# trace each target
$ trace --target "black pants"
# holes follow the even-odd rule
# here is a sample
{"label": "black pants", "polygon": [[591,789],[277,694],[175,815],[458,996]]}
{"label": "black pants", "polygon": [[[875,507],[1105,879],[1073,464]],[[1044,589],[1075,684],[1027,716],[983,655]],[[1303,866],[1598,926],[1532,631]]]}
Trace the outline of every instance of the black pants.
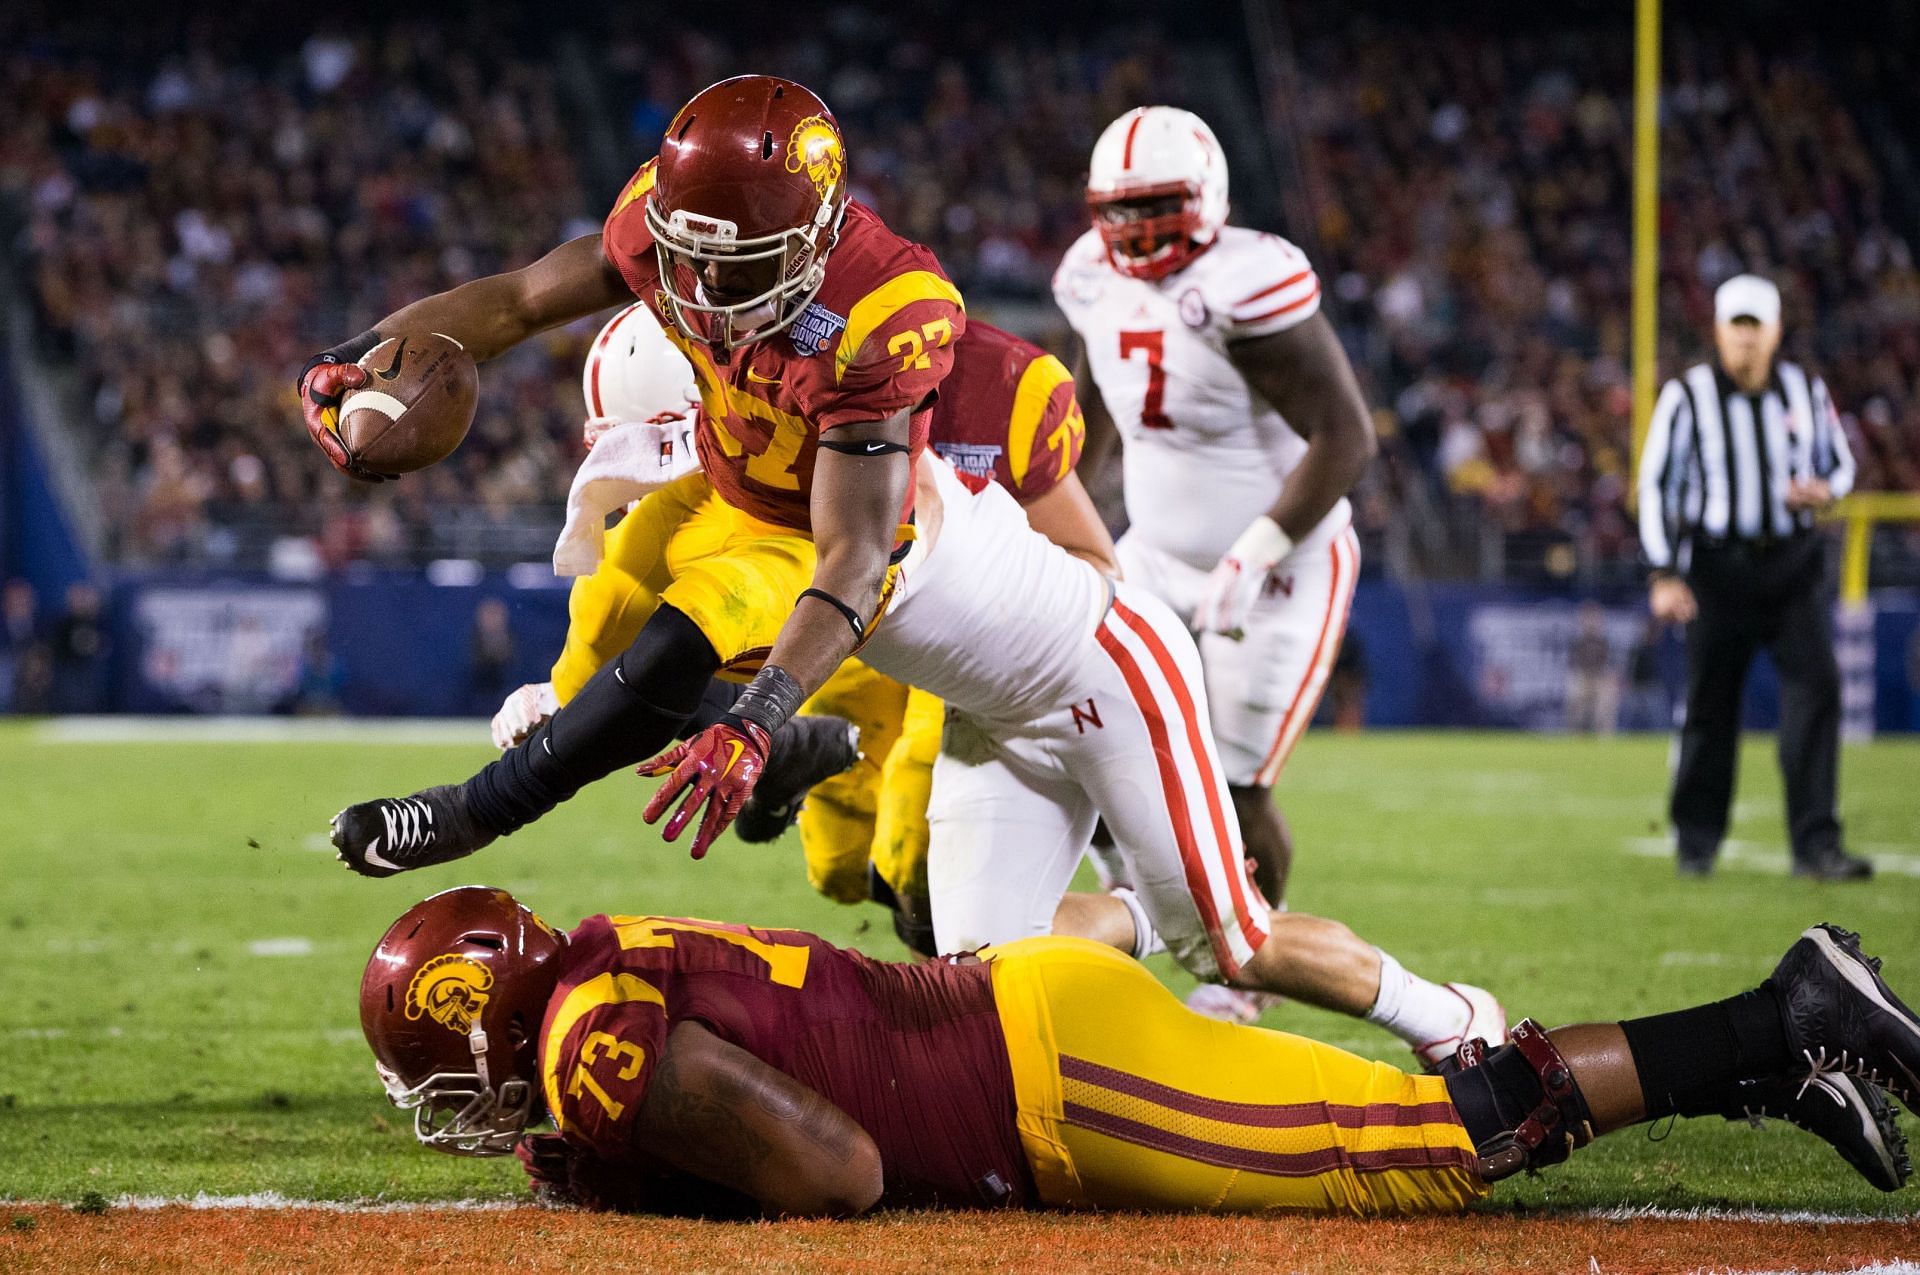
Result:
{"label": "black pants", "polygon": [[1815,863],[1840,851],[1840,827],[1835,814],[1840,715],[1839,675],[1833,649],[1821,538],[1809,533],[1768,547],[1741,545],[1696,545],[1687,579],[1698,602],[1698,618],[1689,626],[1687,706],[1670,806],[1680,857],[1687,862],[1711,862],[1725,834],[1735,780],[1743,690],[1753,657],[1762,646],[1770,652],[1779,674],[1781,702],[1778,749],[1785,790],[1791,849],[1796,862]]}

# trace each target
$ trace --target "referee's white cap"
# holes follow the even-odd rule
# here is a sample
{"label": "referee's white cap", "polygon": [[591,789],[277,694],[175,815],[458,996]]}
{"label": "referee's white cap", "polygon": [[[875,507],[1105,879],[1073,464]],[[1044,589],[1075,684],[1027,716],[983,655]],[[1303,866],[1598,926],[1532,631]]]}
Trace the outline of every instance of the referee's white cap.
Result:
{"label": "referee's white cap", "polygon": [[1770,281],[1755,274],[1741,274],[1728,279],[1719,286],[1715,294],[1715,319],[1718,324],[1744,317],[1755,319],[1764,326],[1776,326],[1780,323],[1781,303],[1779,289]]}

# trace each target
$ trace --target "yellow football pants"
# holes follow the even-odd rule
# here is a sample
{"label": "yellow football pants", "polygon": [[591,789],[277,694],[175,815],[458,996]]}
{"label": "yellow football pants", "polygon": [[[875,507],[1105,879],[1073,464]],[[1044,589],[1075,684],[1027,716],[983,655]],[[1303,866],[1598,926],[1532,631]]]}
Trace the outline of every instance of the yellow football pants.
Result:
{"label": "yellow football pants", "polygon": [[926,872],[928,837],[926,813],[944,719],[944,706],[938,698],[896,682],[856,660],[849,660],[803,707],[803,713],[839,715],[854,723],[860,732],[861,757],[854,767],[813,787],[798,818],[809,881],[819,892],[842,903],[858,903],[868,898],[867,868],[870,861],[900,896],[924,901],[928,890]]}
{"label": "yellow football pants", "polygon": [[1042,937],[986,949],[1015,1083],[1018,1127],[1042,1201],[1046,1206],[1235,1211],[1274,1209],[1364,1216],[1456,1211],[1488,1191],[1473,1171],[1474,1151],[1440,1078],[1409,1074],[1303,1037],[1209,1020],[1187,1010],[1139,964],[1110,948],[1086,940]]}
{"label": "yellow football pants", "polygon": [[600,667],[626,650],[662,601],[688,615],[722,659],[721,676],[744,681],[757,671],[801,593],[811,584],[817,556],[810,536],[760,520],[723,502],[701,473],[695,471],[644,498],[606,535],[604,560],[593,574],[576,580],[569,599],[570,620],[565,645],[551,672],[555,696],[564,706]]}

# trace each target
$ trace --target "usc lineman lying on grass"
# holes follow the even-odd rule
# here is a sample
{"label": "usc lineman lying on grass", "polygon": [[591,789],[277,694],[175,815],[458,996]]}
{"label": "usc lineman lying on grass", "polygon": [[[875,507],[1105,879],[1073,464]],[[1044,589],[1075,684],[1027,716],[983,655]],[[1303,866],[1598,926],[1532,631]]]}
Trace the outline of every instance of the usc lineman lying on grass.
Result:
{"label": "usc lineman lying on grass", "polygon": [[924,449],[931,404],[967,322],[960,297],[928,250],[900,238],[848,194],[847,154],[836,123],[821,100],[794,81],[748,75],[703,89],[671,121],[659,156],[639,169],[598,234],[574,240],[525,269],[476,281],[405,307],[365,335],[312,359],[299,382],[309,433],[339,467],[355,472],[335,432],[340,395],[367,377],[352,361],[384,335],[427,330],[451,336],[482,361],[538,332],[637,297],[651,308],[696,370],[702,403],[695,440],[703,468],[645,500],[627,522],[647,528],[670,579],[635,640],[534,734],[463,784],[352,805],[334,818],[333,841],[350,866],[379,874],[456,858],[533,821],[587,784],[669,745],[717,673],[752,679],[726,716],[674,753],[676,767],[646,815],[657,819],[673,796],[689,793],[663,829],[670,841],[705,807],[692,847],[697,858],[735,815],[766,758],[769,737],[867,636],[912,533],[912,458]]}
{"label": "usc lineman lying on grass", "polygon": [[1824,924],[1805,930],[1761,986],[1729,999],[1652,1017],[1543,1030],[1529,1019],[1498,1049],[1470,1041],[1438,1076],[1408,1074],[1305,1038],[1206,1019],[1186,1009],[1128,957],[1080,939],[1036,938],[924,965],[879,963],[805,933],[670,917],[597,915],[561,934],[500,890],[462,886],[415,905],[379,941],[361,984],[361,1022],[391,1101],[414,1112],[419,1140],[444,1152],[520,1156],[543,1200],[599,1209],[720,1216],[854,1215],[875,1207],[1119,1208],[1397,1215],[1459,1211],[1508,1174],[1558,1163],[1597,1135],[1667,1115],[1718,1115],[1771,1104],[1829,1141],[1875,1186],[1896,1190],[1909,1174],[1904,1147],[1881,1083],[1911,1106],[1920,1098],[1920,1021],[1889,989],[1853,934]]}

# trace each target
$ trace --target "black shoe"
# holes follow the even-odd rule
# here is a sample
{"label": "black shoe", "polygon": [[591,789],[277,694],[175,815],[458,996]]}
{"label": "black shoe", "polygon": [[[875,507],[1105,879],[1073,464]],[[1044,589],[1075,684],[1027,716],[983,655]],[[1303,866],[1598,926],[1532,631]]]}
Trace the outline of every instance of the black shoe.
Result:
{"label": "black shoe", "polygon": [[1680,857],[1677,862],[1677,875],[1683,878],[1705,878],[1711,876],[1714,868],[1713,858],[1698,858]]}
{"label": "black shoe", "polygon": [[781,727],[772,738],[768,760],[750,798],[743,805],[732,829],[743,842],[762,843],[777,839],[793,824],[807,792],[816,784],[851,767],[858,760],[857,729],[844,718],[825,714],[796,717]]}
{"label": "black shoe", "polygon": [[1792,867],[1792,876],[1832,882],[1867,880],[1873,876],[1872,861],[1838,851],[1829,855],[1815,860],[1795,860]]}
{"label": "black shoe", "polygon": [[1811,926],[1781,960],[1769,980],[1780,999],[1795,1075],[1808,1083],[1840,1072],[1880,1085],[1900,1098],[1911,1112],[1920,1104],[1920,1018],[1893,993],[1879,975],[1880,961],[1861,953],[1858,935],[1830,924]]}
{"label": "black shoe", "polygon": [[1804,1080],[1786,1076],[1739,1083],[1725,1115],[1730,1120],[1746,1119],[1757,1128],[1769,1117],[1783,1119],[1825,1140],[1864,1178],[1879,1190],[1893,1192],[1906,1183],[1911,1171],[1906,1141],[1898,1126],[1894,1108],[1877,1086],[1841,1072]]}
{"label": "black shoe", "polygon": [[379,799],[350,806],[337,814],[331,823],[331,839],[342,862],[359,875],[379,878],[448,862],[470,855],[497,838],[475,827],[457,785],[432,787],[405,798]]}

